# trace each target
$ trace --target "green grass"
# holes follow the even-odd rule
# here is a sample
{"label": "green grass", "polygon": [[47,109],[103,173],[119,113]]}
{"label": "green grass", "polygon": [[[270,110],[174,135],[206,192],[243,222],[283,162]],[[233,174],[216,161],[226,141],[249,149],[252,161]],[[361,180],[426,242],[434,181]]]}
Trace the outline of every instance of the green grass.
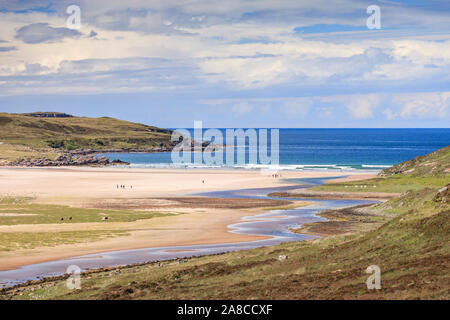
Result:
{"label": "green grass", "polygon": [[[170,213],[149,211],[115,210],[106,210],[78,208],[56,205],[49,205],[32,203],[32,198],[14,198],[6,197],[0,199],[0,225],[37,224],[59,224],[76,223],[99,222],[105,223],[116,222],[130,222],[143,219],[149,219],[158,217],[175,215]],[[107,216],[109,220],[101,221],[104,216]],[[73,219],[69,220],[70,216]]]}
{"label": "green grass", "polygon": [[414,158],[384,170],[374,179],[365,180],[341,183],[328,184],[314,187],[313,190],[322,191],[349,192],[374,192],[403,193],[409,191],[416,191],[425,188],[436,188],[444,186],[450,181],[450,146],[443,148],[424,156]]}
{"label": "green grass", "polygon": [[[175,215],[171,213],[124,210],[105,210],[76,208],[58,205],[50,205],[34,203],[32,198],[0,197],[0,226],[24,225],[39,224],[67,224],[96,222],[104,224],[103,230],[84,230],[49,232],[0,232],[0,251],[12,251],[22,249],[31,249],[42,246],[54,246],[64,244],[82,243],[96,241],[107,238],[128,235],[128,230],[108,230],[108,224],[114,222],[130,222],[139,220],[170,216]],[[108,220],[102,220],[103,217],[108,217]]]}
{"label": "green grass", "polygon": [[415,158],[396,165],[392,167],[386,169],[382,171],[381,175],[387,177],[399,174],[406,175],[413,177],[432,176],[443,176],[446,174],[450,173],[450,146],[447,146],[424,156],[420,156]]}
{"label": "green grass", "polygon": [[0,251],[11,251],[23,249],[31,249],[44,246],[54,246],[58,245],[89,242],[98,241],[107,238],[122,236],[128,235],[127,231],[115,230],[91,230],[89,231],[45,232],[0,232]]}
{"label": "green grass", "polygon": [[0,150],[0,159],[9,160],[24,157],[34,158],[38,156],[44,157],[56,150],[92,149],[96,150],[119,149],[146,149],[158,147],[170,148],[172,146],[170,130],[155,127],[106,117],[100,118],[75,117],[69,118],[38,118],[15,114],[0,113],[0,141],[5,144]]}
{"label": "green grass", "polygon": [[434,177],[414,177],[397,174],[386,178],[381,177],[365,180],[340,183],[327,184],[319,186],[313,187],[312,190],[320,191],[341,192],[375,192],[398,193],[403,193],[412,190],[419,190],[425,188],[425,187],[436,188],[444,186],[449,180],[449,175],[441,177],[440,176]]}
{"label": "green grass", "polygon": [[0,147],[0,160],[12,161],[16,160],[20,158],[36,159],[41,158],[45,158],[50,160],[54,160],[58,155],[58,151],[51,149],[39,150],[39,151],[28,146],[23,145],[1,144]]}

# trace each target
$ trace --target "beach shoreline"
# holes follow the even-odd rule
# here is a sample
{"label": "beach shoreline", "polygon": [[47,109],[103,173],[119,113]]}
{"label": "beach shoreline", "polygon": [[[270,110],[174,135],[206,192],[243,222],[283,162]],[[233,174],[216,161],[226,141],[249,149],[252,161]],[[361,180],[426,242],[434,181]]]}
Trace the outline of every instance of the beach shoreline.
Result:
{"label": "beach shoreline", "polygon": [[[266,239],[266,237],[232,233],[229,226],[242,222],[242,218],[265,212],[264,204],[240,208],[237,200],[230,199],[229,203],[218,204],[217,199],[206,200],[200,196],[198,202],[193,204],[175,204],[176,198],[187,199],[199,193],[215,191],[260,188],[274,188],[287,185],[281,179],[320,178],[342,176],[359,176],[367,179],[367,174],[360,172],[297,172],[291,171],[279,172],[279,178],[253,170],[176,169],[126,168],[59,167],[55,168],[0,168],[0,196],[19,197],[32,197],[35,203],[95,208],[104,203],[141,203],[141,210],[176,211],[178,215],[131,222],[111,222],[107,224],[101,222],[45,225],[40,224],[0,226],[0,232],[51,232],[89,230],[99,230],[107,226],[108,230],[127,230],[128,235],[93,242],[59,245],[52,247],[42,247],[0,253],[0,270],[9,270],[33,264],[92,254],[99,254],[107,252],[148,248],[247,242]],[[118,184],[128,186],[125,190],[117,189]],[[292,201],[284,200],[284,205],[292,205]],[[273,203],[267,203],[266,208],[274,207]]]}

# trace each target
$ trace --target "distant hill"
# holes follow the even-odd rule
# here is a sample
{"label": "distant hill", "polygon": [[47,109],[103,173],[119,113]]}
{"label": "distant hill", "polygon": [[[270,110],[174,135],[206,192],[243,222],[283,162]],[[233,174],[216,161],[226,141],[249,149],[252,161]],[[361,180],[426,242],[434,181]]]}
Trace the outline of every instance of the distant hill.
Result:
{"label": "distant hill", "polygon": [[36,112],[38,113],[16,114],[0,113],[0,140],[3,144],[26,146],[35,150],[46,149],[56,149],[68,151],[82,149],[104,150],[113,149],[135,149],[172,148],[171,135],[171,130],[106,117],[98,118],[77,117],[62,113],[50,112]]}
{"label": "distant hill", "polygon": [[383,177],[387,177],[395,175],[399,175],[415,177],[428,176],[442,176],[450,173],[450,146],[447,146],[424,156],[420,156],[408,161],[403,162],[392,167],[386,169],[382,171],[379,175]]}

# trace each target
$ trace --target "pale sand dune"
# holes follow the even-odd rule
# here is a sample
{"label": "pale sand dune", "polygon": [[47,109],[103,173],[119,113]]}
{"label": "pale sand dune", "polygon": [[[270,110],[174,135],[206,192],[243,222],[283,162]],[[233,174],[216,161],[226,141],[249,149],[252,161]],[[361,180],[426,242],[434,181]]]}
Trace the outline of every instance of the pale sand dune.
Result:
{"label": "pale sand dune", "polygon": [[[235,189],[272,187],[281,186],[280,181],[257,171],[231,170],[197,170],[105,168],[26,168],[22,169],[12,168],[0,168],[0,195],[29,196],[36,197],[36,202],[76,205],[104,199],[121,198],[125,199],[159,197],[180,196],[200,192]],[[107,230],[126,230],[131,234],[125,237],[111,238],[95,242],[36,248],[29,250],[21,250],[0,253],[0,270],[16,268],[24,265],[89,254],[111,251],[167,246],[226,243],[259,240],[261,237],[234,234],[229,232],[228,226],[237,222],[245,216],[261,213],[264,209],[237,210],[225,209],[177,208],[173,211],[185,213],[181,215],[130,222],[96,223],[53,225],[34,225],[0,226],[0,232],[50,232],[84,230],[104,230],[107,225]],[[362,173],[324,172],[281,172],[281,178],[325,177],[350,174],[357,175]],[[116,189],[117,184],[127,185],[127,190]]]}

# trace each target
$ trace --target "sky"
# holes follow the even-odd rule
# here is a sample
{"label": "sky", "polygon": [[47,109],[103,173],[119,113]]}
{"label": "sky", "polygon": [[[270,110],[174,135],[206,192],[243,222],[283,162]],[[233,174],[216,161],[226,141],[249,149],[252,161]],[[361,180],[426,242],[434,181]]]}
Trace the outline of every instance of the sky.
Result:
{"label": "sky", "polygon": [[[59,111],[81,116],[97,117],[106,116],[168,128],[191,128],[195,120],[202,120],[204,127],[255,128],[399,128],[406,127],[449,128],[450,119],[450,0],[436,0],[195,0],[82,0],[76,1],[0,0],[0,112]],[[373,28],[376,12],[367,8],[374,5],[379,7],[379,28]],[[68,8],[75,4],[80,10],[79,21]]]}

